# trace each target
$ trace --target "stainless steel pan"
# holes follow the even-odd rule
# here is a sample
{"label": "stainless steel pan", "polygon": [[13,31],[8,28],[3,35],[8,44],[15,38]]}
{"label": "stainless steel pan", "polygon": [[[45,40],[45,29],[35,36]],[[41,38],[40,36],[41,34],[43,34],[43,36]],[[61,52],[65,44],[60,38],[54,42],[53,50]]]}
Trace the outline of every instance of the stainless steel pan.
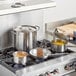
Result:
{"label": "stainless steel pan", "polygon": [[34,56],[36,58],[41,58],[46,59],[50,54],[51,56],[51,53],[48,49],[44,48],[42,48],[43,54],[43,56],[42,57],[38,57],[37,54],[38,50],[37,49],[39,48],[35,48],[35,49],[30,50],[30,55]]}

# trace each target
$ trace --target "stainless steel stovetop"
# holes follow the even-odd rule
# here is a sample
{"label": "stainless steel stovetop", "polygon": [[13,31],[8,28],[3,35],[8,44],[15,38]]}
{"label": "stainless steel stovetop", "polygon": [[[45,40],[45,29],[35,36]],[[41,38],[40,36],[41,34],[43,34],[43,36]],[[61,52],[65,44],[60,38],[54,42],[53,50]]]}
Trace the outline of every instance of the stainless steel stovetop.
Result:
{"label": "stainless steel stovetop", "polygon": [[[75,69],[76,65],[75,66],[76,61],[76,54],[73,50],[67,49],[63,54],[59,54],[55,55],[57,54],[50,49],[52,48],[49,48],[50,52],[52,52],[53,55],[51,55],[46,59],[39,59],[41,58],[37,59],[31,56],[28,56],[27,58],[27,62],[25,66],[20,64],[15,64],[13,61],[13,57],[12,53],[15,51],[17,51],[17,49],[13,47],[9,47],[11,48],[7,48],[0,51],[0,66],[3,67],[9,71],[11,72],[7,72],[6,72],[8,76],[8,73],[9,73],[9,76],[11,76],[11,73],[13,74],[12,76],[16,76],[14,75],[19,76],[61,76],[73,71],[75,71],[76,67]],[[37,45],[39,48],[40,44],[43,46],[42,43],[48,47],[50,46],[50,43],[49,42],[45,40],[45,41],[38,42],[40,41],[38,41]],[[2,69],[3,68],[0,68],[1,71]],[[27,52],[29,52],[28,49]],[[1,74],[3,73],[0,72],[0,73]],[[1,76],[5,75],[4,74],[2,75]]]}

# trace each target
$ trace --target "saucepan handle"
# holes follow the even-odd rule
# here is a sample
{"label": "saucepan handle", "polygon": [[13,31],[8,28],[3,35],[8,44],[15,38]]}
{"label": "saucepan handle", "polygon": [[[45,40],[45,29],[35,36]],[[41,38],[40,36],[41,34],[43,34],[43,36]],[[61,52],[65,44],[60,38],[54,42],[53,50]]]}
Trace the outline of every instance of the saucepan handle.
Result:
{"label": "saucepan handle", "polygon": [[39,26],[35,25],[36,29],[37,32],[40,28]]}

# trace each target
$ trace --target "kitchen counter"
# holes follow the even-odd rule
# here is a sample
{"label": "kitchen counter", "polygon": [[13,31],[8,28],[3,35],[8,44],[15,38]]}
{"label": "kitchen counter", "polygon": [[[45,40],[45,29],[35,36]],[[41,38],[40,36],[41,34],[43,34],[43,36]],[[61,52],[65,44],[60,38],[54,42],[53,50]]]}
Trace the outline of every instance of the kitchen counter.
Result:
{"label": "kitchen counter", "polygon": [[[41,9],[45,8],[52,7],[56,6],[56,2],[49,0],[32,0],[28,1],[20,1],[16,3],[21,3],[21,5],[17,4],[19,5],[15,5],[15,2],[11,2],[7,3],[4,2],[0,3],[0,15],[4,15],[14,13],[21,12],[34,10]],[[19,7],[11,7],[12,5],[14,6],[14,5]]]}

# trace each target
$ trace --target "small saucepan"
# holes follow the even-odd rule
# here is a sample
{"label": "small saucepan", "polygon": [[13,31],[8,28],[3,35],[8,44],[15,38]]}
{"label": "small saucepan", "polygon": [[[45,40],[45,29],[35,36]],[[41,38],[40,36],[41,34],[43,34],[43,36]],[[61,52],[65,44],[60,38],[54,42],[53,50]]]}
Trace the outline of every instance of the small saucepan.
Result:
{"label": "small saucepan", "polygon": [[17,51],[13,53],[14,61],[14,63],[19,64],[26,65],[28,53],[23,51]]}
{"label": "small saucepan", "polygon": [[31,55],[36,58],[41,58],[46,59],[50,54],[51,56],[51,52],[47,49],[45,48],[41,48],[40,47],[30,50],[30,55]]}
{"label": "small saucepan", "polygon": [[56,39],[57,40],[53,40],[51,43],[52,45],[51,46],[53,51],[57,52],[58,53],[64,53],[62,52],[66,51],[67,47],[67,45],[66,47],[67,41],[66,40]]}

